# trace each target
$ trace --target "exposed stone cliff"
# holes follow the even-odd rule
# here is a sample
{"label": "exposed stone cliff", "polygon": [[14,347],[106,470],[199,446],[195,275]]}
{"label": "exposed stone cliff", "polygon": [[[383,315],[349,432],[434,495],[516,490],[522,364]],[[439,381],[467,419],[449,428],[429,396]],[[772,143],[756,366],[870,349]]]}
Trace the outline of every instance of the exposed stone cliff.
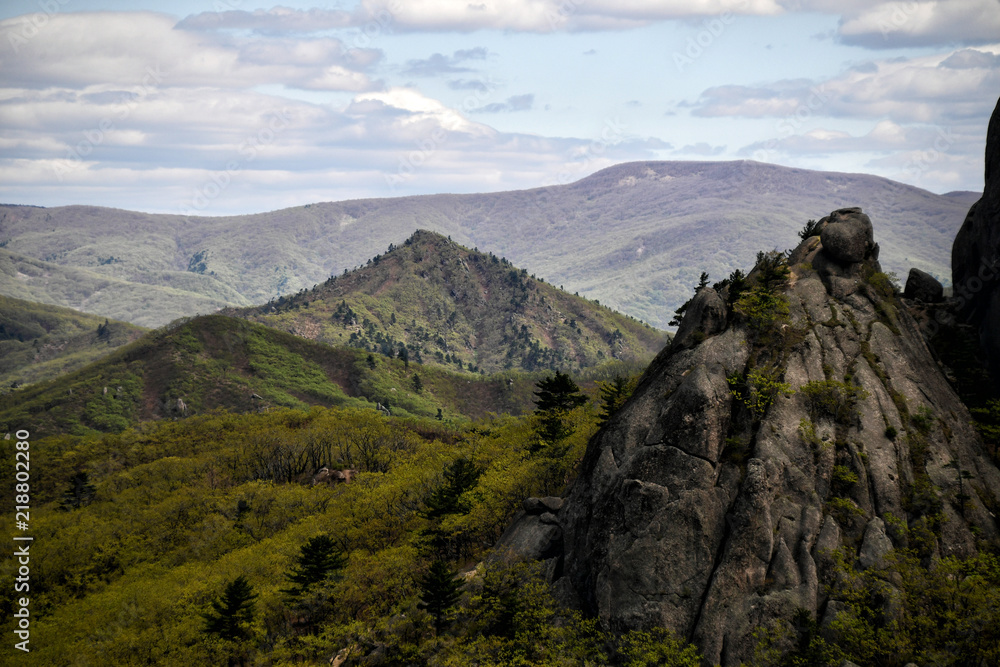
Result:
{"label": "exposed stone cliff", "polygon": [[995,382],[1000,385],[1000,203],[1000,100],[988,125],[985,158],[985,179],[983,196],[970,210],[953,244],[952,257],[952,281],[961,319],[979,328],[980,341]]}
{"label": "exposed stone cliff", "polygon": [[710,664],[735,665],[752,658],[755,630],[805,610],[819,622],[840,608],[825,590],[837,575],[833,553],[839,549],[856,568],[878,567],[887,551],[909,545],[927,557],[972,554],[984,542],[997,543],[1000,472],[985,453],[967,411],[943,375],[917,327],[879,268],[871,221],[858,208],[832,212],[788,257],[787,269],[779,254],[768,254],[742,285],[740,279],[698,292],[673,344],[650,365],[631,399],[592,441],[564,507],[546,525],[546,554],[558,590],[615,630],[666,626],[696,643]]}

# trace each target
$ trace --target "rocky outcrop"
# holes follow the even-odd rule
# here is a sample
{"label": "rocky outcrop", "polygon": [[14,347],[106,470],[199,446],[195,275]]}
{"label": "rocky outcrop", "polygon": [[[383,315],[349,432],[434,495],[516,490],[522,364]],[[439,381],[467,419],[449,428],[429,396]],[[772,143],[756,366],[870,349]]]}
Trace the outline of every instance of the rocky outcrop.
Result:
{"label": "rocky outcrop", "polygon": [[[762,334],[759,310],[726,308],[729,295],[700,290],[679,331],[702,331],[661,353],[645,372],[633,396],[590,443],[577,480],[557,514],[547,512],[542,498],[508,532],[505,541],[546,560],[557,587],[613,631],[664,626],[697,643],[708,664],[736,665],[752,659],[755,630],[806,609],[817,621],[830,620],[841,603],[826,592],[835,575],[834,551],[841,550],[858,568],[879,567],[891,549],[907,546],[910,533],[899,524],[927,525],[928,517],[909,500],[918,482],[940,502],[940,520],[927,556],[974,553],[978,539],[996,542],[1000,472],[986,456],[965,408],[941,372],[916,325],[880,271],[869,219],[858,209],[842,209],[822,220],[820,236],[806,239],[790,254],[790,274],[779,288],[789,311]],[[762,404],[750,385],[764,368],[786,386]],[[750,276],[768,280],[760,267]]]}
{"label": "rocky outcrop", "polygon": [[916,268],[911,268],[908,275],[903,294],[904,298],[922,301],[925,303],[939,303],[943,301],[943,286],[938,280],[928,273]]}
{"label": "rocky outcrop", "polygon": [[970,210],[954,242],[952,252],[952,282],[962,321],[979,328],[982,348],[995,381],[1000,384],[1000,197],[1000,100],[988,125],[985,158],[985,179],[983,196]]}

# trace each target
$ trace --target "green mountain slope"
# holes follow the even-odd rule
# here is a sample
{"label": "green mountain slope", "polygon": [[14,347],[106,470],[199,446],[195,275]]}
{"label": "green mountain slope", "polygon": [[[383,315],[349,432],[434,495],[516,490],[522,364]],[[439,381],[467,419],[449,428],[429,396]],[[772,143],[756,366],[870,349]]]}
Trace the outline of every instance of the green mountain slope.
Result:
{"label": "green mountain slope", "polygon": [[17,254],[0,248],[0,293],[24,300],[66,307],[147,327],[161,326],[178,318],[215,311],[226,305],[250,303],[234,290],[220,284],[208,285],[191,274],[162,272],[144,272],[127,279],[106,272],[45,261]]}
{"label": "green mountain slope", "polygon": [[[747,161],[730,162],[647,162],[616,165],[571,184],[521,191],[464,195],[442,195],[320,203],[254,215],[205,218],[150,214],[85,206],[46,208],[19,206],[0,206],[0,243],[19,255],[142,286],[149,298],[131,299],[127,308],[143,315],[142,325],[160,325],[177,317],[179,303],[147,291],[150,285],[166,284],[202,295],[207,301],[189,301],[184,314],[211,312],[220,299],[242,306],[308,288],[381,252],[389,243],[400,244],[420,227],[449,235],[460,243],[491,251],[557,284],[665,329],[676,307],[688,298],[703,269],[718,279],[752,262],[758,250],[780,248],[807,220],[845,206],[860,206],[881,223],[882,265],[902,276],[914,265],[948,282],[951,241],[965,217],[971,195],[943,196],[876,176],[795,169]],[[124,318],[112,308],[124,302],[69,300],[39,284],[32,295],[23,294],[23,284],[0,271],[0,293]]]}
{"label": "green mountain slope", "polygon": [[0,393],[13,387],[39,382],[81,368],[118,348],[139,338],[143,333],[142,328],[122,322],[108,320],[69,309],[46,305],[0,296]]}
{"label": "green mountain slope", "polygon": [[279,407],[307,408],[312,405],[363,407],[387,406],[393,414],[435,417],[441,408],[443,419],[475,419],[490,412],[518,414],[532,410],[532,388],[540,375],[509,373],[486,376],[453,373],[447,369],[390,359],[348,347],[335,348],[244,320],[214,315],[199,317],[168,330],[157,330],[80,370],[0,397],[0,430],[9,431],[26,427],[38,434],[120,431],[141,421],[197,415],[219,409],[237,412],[257,412]]}
{"label": "green mountain slope", "polygon": [[581,370],[611,359],[648,361],[667,343],[667,334],[578,296],[574,296],[538,280],[495,255],[469,250],[433,232],[419,231],[400,246],[372,259],[366,267],[328,279],[322,286],[254,308],[226,312],[312,339],[451,368],[490,373],[510,369],[533,371],[544,369]]}

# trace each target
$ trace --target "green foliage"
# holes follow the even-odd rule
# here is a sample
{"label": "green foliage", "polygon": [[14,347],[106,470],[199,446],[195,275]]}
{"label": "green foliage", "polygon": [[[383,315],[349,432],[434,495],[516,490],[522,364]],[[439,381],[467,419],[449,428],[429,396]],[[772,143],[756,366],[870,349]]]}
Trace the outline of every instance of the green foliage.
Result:
{"label": "green foliage", "polygon": [[90,483],[89,478],[86,472],[78,472],[71,478],[69,488],[64,492],[59,505],[60,509],[67,510],[77,509],[87,505],[92,501],[96,492],[96,487]]}
{"label": "green foliage", "polygon": [[930,431],[936,420],[932,410],[928,406],[922,405],[917,408],[916,413],[911,413],[909,417],[909,421],[917,430],[920,434],[926,436]]}
{"label": "green foliage", "polygon": [[775,291],[786,283],[791,273],[787,263],[787,253],[774,250],[772,251],[761,251],[757,253],[755,269],[757,273],[757,286],[766,291]]}
{"label": "green foliage", "polygon": [[838,579],[831,596],[845,603],[847,609],[836,616],[831,627],[844,657],[860,664],[886,664],[983,665],[997,664],[1000,659],[1000,562],[995,555],[983,553],[965,560],[952,556],[943,557],[925,565],[914,551],[896,549],[885,556],[886,567],[857,571],[843,553],[838,554]]}
{"label": "green foliage", "polygon": [[859,480],[858,475],[852,471],[849,467],[842,465],[834,465],[831,476],[831,485],[835,493],[841,494],[857,484]]}
{"label": "green foliage", "polygon": [[876,295],[883,299],[891,299],[901,291],[895,273],[889,273],[873,271],[866,273],[865,278],[866,282],[870,285]]}
{"label": "green foliage", "polygon": [[855,409],[858,402],[868,397],[867,391],[862,388],[850,383],[828,379],[811,381],[803,385],[799,390],[806,398],[809,405],[810,413],[814,419],[824,416],[830,417],[841,424],[849,424],[855,416]]}
{"label": "green foliage", "polygon": [[310,587],[326,579],[339,573],[347,565],[347,559],[329,535],[320,535],[311,538],[301,547],[301,551],[292,570],[285,576],[294,585],[285,592],[297,597]]}
{"label": "green foliage", "polygon": [[638,383],[638,375],[628,378],[617,374],[611,381],[597,381],[600,394],[601,408],[599,422],[602,426],[610,421],[613,416],[624,404],[633,393]]}
{"label": "green foliage", "polygon": [[558,443],[571,433],[563,418],[570,411],[587,403],[588,399],[585,395],[581,394],[579,386],[566,374],[557,371],[555,376],[548,376],[537,383],[535,412],[540,418],[540,427],[539,434],[547,443]]}
{"label": "green foliage", "polygon": [[456,578],[457,574],[443,561],[434,560],[427,573],[420,581],[420,600],[419,608],[427,611],[433,616],[435,628],[439,633],[444,626],[447,612],[454,607],[461,597],[461,582]]}
{"label": "green foliage", "polygon": [[750,331],[761,343],[768,344],[775,339],[781,326],[789,322],[789,308],[787,300],[784,296],[758,286],[742,292],[734,305],[734,311],[744,318]]}
{"label": "green foliage", "polygon": [[252,586],[244,576],[240,575],[227,584],[222,594],[221,599],[213,600],[211,604],[212,610],[204,614],[206,632],[215,634],[224,639],[232,641],[247,638],[250,634],[250,625],[253,619],[253,607],[258,595],[254,593]]}
{"label": "green foliage", "polygon": [[816,220],[809,219],[805,224],[803,228],[798,232],[798,236],[803,240],[813,236],[819,236],[820,230],[820,226]]}
{"label": "green foliage", "polygon": [[425,502],[427,509],[426,513],[429,518],[436,518],[451,514],[467,513],[470,508],[467,501],[463,500],[462,496],[468,491],[474,488],[483,471],[470,460],[461,457],[446,466],[443,472],[444,484],[433,491]]}
{"label": "green foliage", "polygon": [[735,375],[726,378],[731,387],[730,393],[748,409],[754,421],[759,422],[775,399],[781,394],[788,396],[794,393],[789,384],[781,381],[782,373],[780,369],[759,367],[750,370],[745,376]]}
{"label": "green foliage", "polygon": [[688,644],[665,628],[655,628],[651,630],[631,630],[619,639],[618,649],[621,656],[621,667],[700,667],[703,661],[695,646]]}

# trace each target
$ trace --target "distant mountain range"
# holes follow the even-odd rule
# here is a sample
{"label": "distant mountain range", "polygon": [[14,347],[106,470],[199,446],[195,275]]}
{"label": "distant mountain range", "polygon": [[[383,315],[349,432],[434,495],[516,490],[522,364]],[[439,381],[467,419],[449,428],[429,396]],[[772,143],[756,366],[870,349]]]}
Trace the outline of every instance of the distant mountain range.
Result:
{"label": "distant mountain range", "polygon": [[418,228],[450,235],[457,243],[495,253],[553,283],[665,329],[677,306],[689,297],[701,271],[709,271],[714,281],[749,265],[758,250],[784,247],[791,232],[839,207],[860,206],[873,218],[883,266],[901,277],[914,265],[948,282],[951,242],[976,194],[963,192],[940,195],[872,175],[809,171],[747,161],[729,162],[645,162],[616,165],[571,184],[520,191],[464,195],[440,195],[321,203],[253,215],[206,218],[141,213],[85,206],[51,208],[0,205],[0,294],[67,306],[148,326],[159,326],[179,316],[211,311],[224,305],[247,306],[308,288],[357,265],[409,237]]}
{"label": "distant mountain range", "polygon": [[20,386],[52,378],[75,370],[142,336],[144,332],[142,328],[126,323],[107,319],[64,308],[0,296],[0,394]]}
{"label": "distant mountain range", "polygon": [[669,341],[665,333],[584,298],[569,294],[541,281],[496,255],[472,251],[434,232],[418,231],[401,245],[373,258],[365,267],[331,278],[319,287],[254,308],[222,311],[331,345],[347,345],[382,354],[462,370],[490,373],[511,369],[530,371],[554,369],[576,372],[612,359],[649,360]]}

